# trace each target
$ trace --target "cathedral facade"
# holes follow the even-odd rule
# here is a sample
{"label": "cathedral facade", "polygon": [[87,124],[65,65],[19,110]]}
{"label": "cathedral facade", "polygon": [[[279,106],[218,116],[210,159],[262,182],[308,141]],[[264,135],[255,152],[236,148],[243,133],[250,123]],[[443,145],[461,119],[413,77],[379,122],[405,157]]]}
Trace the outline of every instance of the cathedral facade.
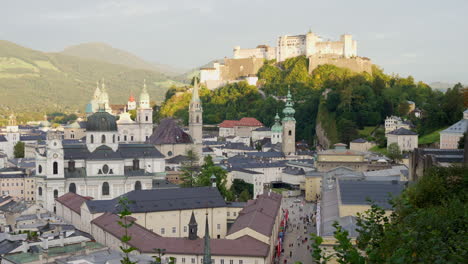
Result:
{"label": "cathedral facade", "polygon": [[99,111],[89,116],[86,127],[86,143],[63,143],[61,135],[50,131],[47,136],[47,145],[44,151],[37,150],[36,155],[36,202],[50,211],[55,211],[55,199],[69,191],[84,196],[88,196],[98,199],[112,199],[133,190],[148,189],[152,188],[153,179],[164,179],[165,163],[164,156],[153,145],[140,143],[129,143],[119,142],[119,132],[115,116],[109,113],[102,107]]}

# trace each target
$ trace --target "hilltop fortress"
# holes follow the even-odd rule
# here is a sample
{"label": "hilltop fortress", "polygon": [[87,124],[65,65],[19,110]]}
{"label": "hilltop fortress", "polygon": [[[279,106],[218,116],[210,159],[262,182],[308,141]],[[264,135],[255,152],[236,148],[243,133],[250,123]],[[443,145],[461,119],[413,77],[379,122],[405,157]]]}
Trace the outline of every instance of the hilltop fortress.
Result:
{"label": "hilltop fortress", "polygon": [[234,47],[233,54],[233,58],[224,58],[224,64],[218,63],[214,63],[213,67],[205,68],[201,68],[201,82],[207,85],[209,89],[213,89],[228,83],[245,79],[250,84],[255,85],[257,80],[256,74],[263,64],[263,60],[275,60],[278,62],[282,62],[289,58],[300,56],[306,56],[309,60],[309,74],[318,66],[324,64],[330,64],[347,68],[355,72],[366,72],[371,73],[372,65],[370,59],[357,56],[357,41],[349,34],[343,34],[338,41],[324,40],[313,32],[310,31],[303,35],[290,35],[279,36],[277,42],[277,47],[271,47],[267,45],[259,45],[255,48],[243,49],[238,46]]}

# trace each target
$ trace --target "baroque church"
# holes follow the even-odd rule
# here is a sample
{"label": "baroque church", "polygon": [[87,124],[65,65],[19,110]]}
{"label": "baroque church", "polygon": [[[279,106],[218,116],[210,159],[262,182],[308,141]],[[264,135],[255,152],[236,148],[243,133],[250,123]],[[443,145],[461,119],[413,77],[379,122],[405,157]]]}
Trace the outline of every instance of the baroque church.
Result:
{"label": "baroque church", "polygon": [[[153,133],[152,110],[150,103],[150,98],[145,83],[141,93],[135,122],[131,119],[128,112],[124,112],[119,116],[119,120],[109,112],[109,103],[105,85],[97,88],[92,101],[87,107],[88,113],[85,136],[85,141],[63,141],[61,135],[55,132],[49,132],[45,149],[36,149],[36,180],[37,184],[36,201],[49,211],[56,211],[55,199],[65,193],[70,192],[100,200],[112,199],[133,190],[153,189],[153,180],[165,180],[165,158],[180,155],[185,155],[187,150],[192,149],[198,152],[201,158],[202,150],[202,106],[198,93],[199,85],[195,83],[189,110],[189,135],[185,132],[171,119],[163,120]],[[93,104],[98,103],[98,110],[94,112]]]}

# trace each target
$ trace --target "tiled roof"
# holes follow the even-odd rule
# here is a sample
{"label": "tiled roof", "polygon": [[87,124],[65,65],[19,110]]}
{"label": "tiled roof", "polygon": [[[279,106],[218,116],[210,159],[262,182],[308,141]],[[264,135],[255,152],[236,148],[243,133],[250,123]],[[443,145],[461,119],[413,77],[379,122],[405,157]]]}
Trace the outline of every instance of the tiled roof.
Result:
{"label": "tiled roof", "polygon": [[[220,194],[217,188],[207,187],[197,187],[193,188],[178,188],[142,190],[134,190],[124,195],[130,200],[134,202],[129,206],[131,211],[135,213],[142,212],[156,212],[161,211],[184,210],[203,208],[208,208],[225,207],[226,203]],[[119,197],[111,200],[91,200],[86,202],[87,205],[92,213],[105,212],[114,212],[117,206]]]}
{"label": "tiled roof", "polygon": [[366,200],[369,199],[385,209],[390,209],[391,207],[388,201],[392,196],[396,196],[400,194],[405,187],[403,182],[395,181],[366,181],[344,180],[338,180],[339,187],[341,200],[341,203],[347,205],[366,205],[371,204]]}
{"label": "tiled roof", "polygon": [[150,137],[147,142],[147,143],[155,145],[170,144],[189,144],[193,143],[192,139],[189,134],[185,133],[176,123],[174,119],[170,118],[167,118],[162,120],[156,129]]}
{"label": "tiled roof", "polygon": [[262,123],[255,118],[249,117],[245,117],[238,120],[224,120],[221,124],[220,122],[219,127],[228,128],[232,128],[236,126],[240,126],[257,127],[257,126],[260,127],[264,126],[263,123]]}
{"label": "tiled roof", "polygon": [[64,152],[64,159],[67,160],[76,159],[74,160],[81,159],[106,160],[117,159],[144,158],[165,158],[153,145],[147,144],[120,144],[116,152],[104,145],[99,147],[93,152],[89,152],[86,144],[81,143],[75,144],[63,144]]}
{"label": "tiled roof", "polygon": [[[154,233],[135,223],[128,229],[128,233],[132,238],[129,242],[130,245],[138,249],[138,251],[145,253],[154,253],[154,248],[164,248],[168,254],[193,255],[203,255],[204,249],[204,242],[203,238],[192,240],[185,238],[162,237]],[[234,240],[224,239],[211,239],[210,244],[211,254],[215,256],[241,256],[264,257],[268,256],[269,250],[269,246],[266,244],[248,236],[244,236]],[[125,234],[125,230],[118,224],[119,218],[116,214],[106,213],[92,220],[92,223],[119,239]]]}
{"label": "tiled roof", "polygon": [[400,128],[399,128],[395,130],[388,133],[388,134],[397,135],[418,135],[417,133],[402,127]]}
{"label": "tiled roof", "polygon": [[350,142],[353,143],[365,143],[369,141],[366,140],[361,138],[357,138],[359,139],[356,139]]}
{"label": "tiled roof", "polygon": [[86,197],[70,192],[67,193],[57,198],[56,197],[56,201],[80,215],[81,213],[81,205],[85,202],[92,199],[91,197]]}
{"label": "tiled roof", "polygon": [[239,212],[239,216],[229,230],[228,235],[233,234],[245,228],[249,228],[255,231],[268,237],[274,232],[273,228],[279,210],[281,206],[281,202],[282,196],[273,192],[261,194],[257,199],[249,201],[245,207]]}
{"label": "tiled roof", "polygon": [[462,119],[448,128],[440,132],[441,133],[447,133],[458,134],[462,134],[466,132],[468,127],[468,119]]}
{"label": "tiled roof", "polygon": [[7,140],[4,135],[0,135],[0,142],[6,142]]}
{"label": "tiled roof", "polygon": [[252,131],[270,131],[272,130],[268,127],[260,127],[254,130]]}

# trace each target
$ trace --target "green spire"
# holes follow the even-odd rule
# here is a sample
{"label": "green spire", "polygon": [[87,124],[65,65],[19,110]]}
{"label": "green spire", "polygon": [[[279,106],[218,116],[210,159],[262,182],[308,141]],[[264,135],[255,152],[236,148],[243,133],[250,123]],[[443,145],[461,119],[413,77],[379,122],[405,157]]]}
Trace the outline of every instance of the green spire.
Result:
{"label": "green spire", "polygon": [[206,213],[206,223],[205,227],[204,246],[204,251],[203,264],[211,264],[211,259],[210,240],[209,232],[208,217],[208,213]]}
{"label": "green spire", "polygon": [[281,133],[282,131],[282,126],[280,122],[280,118],[278,113],[277,111],[275,118],[274,117],[275,122],[271,129],[271,130],[274,134],[275,132],[277,133]]}
{"label": "green spire", "polygon": [[295,121],[294,117],[295,111],[293,107],[292,97],[290,91],[289,86],[288,88],[288,92],[286,101],[286,105],[283,111],[284,116],[283,121],[288,121],[290,120]]}

